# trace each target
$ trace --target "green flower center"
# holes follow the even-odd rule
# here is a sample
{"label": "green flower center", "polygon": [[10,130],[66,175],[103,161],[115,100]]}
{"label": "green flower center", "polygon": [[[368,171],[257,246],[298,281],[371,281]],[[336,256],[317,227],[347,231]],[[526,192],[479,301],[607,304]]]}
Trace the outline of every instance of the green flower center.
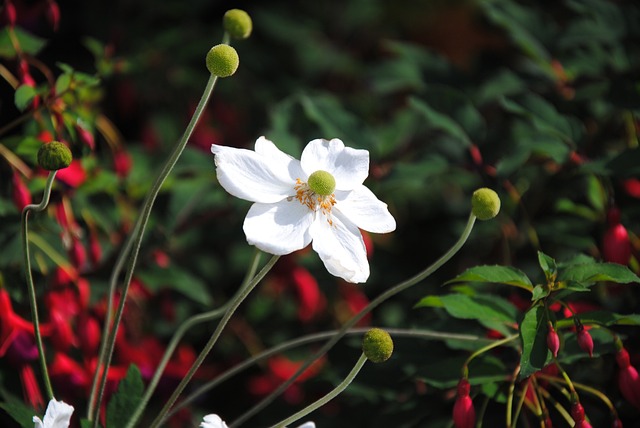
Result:
{"label": "green flower center", "polygon": [[328,172],[322,170],[318,170],[311,174],[308,179],[307,183],[309,187],[312,191],[318,195],[323,196],[327,196],[331,195],[334,191],[336,186],[335,178]]}

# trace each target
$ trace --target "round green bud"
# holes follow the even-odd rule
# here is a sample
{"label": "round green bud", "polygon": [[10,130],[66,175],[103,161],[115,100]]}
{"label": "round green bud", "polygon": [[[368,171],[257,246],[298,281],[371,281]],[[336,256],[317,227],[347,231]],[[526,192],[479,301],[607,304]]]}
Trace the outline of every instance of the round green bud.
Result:
{"label": "round green bud", "polygon": [[223,26],[226,32],[232,37],[236,39],[245,39],[249,37],[252,31],[252,20],[248,13],[240,9],[231,9],[224,14],[223,21]]}
{"label": "round green bud", "polygon": [[393,352],[394,345],[391,336],[384,330],[377,328],[372,328],[364,334],[362,346],[363,352],[369,360],[375,363],[380,363],[389,359]]}
{"label": "round green bud", "polygon": [[206,65],[211,74],[222,78],[232,76],[236,71],[239,64],[239,58],[235,49],[227,44],[220,44],[211,48],[206,57]]}
{"label": "round green bud", "polygon": [[62,169],[68,167],[72,161],[72,154],[69,148],[63,143],[56,141],[51,141],[53,142],[43,144],[37,152],[37,161],[40,167],[46,170],[52,171]]}
{"label": "round green bud", "polygon": [[312,191],[317,194],[323,196],[329,196],[334,192],[336,184],[335,179],[330,173],[322,170],[318,170],[313,173],[309,176],[307,184]]}
{"label": "round green bud", "polygon": [[472,213],[480,220],[488,220],[494,218],[499,212],[501,204],[500,199],[496,192],[488,188],[480,188],[475,191],[472,196]]}

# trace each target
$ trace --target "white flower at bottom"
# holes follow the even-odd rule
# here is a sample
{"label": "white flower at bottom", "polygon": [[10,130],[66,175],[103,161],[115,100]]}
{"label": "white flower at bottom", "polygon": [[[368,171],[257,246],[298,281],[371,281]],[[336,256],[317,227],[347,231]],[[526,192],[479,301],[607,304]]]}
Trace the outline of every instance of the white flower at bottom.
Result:
{"label": "white flower at bottom", "polygon": [[363,183],[368,175],[369,163],[369,151],[345,147],[340,139],[327,140],[317,139],[310,142],[304,149],[299,161],[281,151],[269,140],[261,136],[255,143],[255,151],[212,145],[219,183],[232,195],[253,202],[242,226],[249,243],[270,254],[284,255],[303,248],[311,243],[330,273],[353,283],[365,282],[369,276],[369,269],[364,242],[359,229],[375,233],[386,233],[395,230],[396,224],[385,203],[381,202]]}
{"label": "white flower at bottom", "polygon": [[[225,422],[216,414],[211,414],[204,416],[203,421],[200,425],[200,428],[228,428]],[[316,428],[315,423],[313,422],[307,422],[297,428]]]}
{"label": "white flower at bottom", "polygon": [[34,428],[68,428],[70,424],[70,421],[74,408],[66,403],[52,399],[48,404],[43,420],[36,416],[34,416],[32,420],[35,424]]}

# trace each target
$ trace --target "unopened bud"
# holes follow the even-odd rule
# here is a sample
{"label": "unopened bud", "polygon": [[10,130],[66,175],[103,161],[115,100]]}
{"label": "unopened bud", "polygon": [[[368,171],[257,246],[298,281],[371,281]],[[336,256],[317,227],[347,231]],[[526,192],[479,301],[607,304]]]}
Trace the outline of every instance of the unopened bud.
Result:
{"label": "unopened bud", "polygon": [[588,353],[590,357],[593,357],[593,352],[594,346],[593,339],[589,332],[585,329],[583,325],[579,325],[577,333],[577,341],[580,348],[584,351]]}
{"label": "unopened bud", "polygon": [[249,37],[252,31],[252,20],[248,13],[240,9],[231,9],[226,12],[223,18],[223,26],[226,32],[232,37],[236,39],[245,39]]}
{"label": "unopened bud", "polygon": [[389,333],[379,328],[373,328],[366,332],[363,338],[362,348],[365,355],[369,360],[375,363],[380,363],[389,359],[393,353],[394,345]]}
{"label": "unopened bud", "polygon": [[211,48],[206,57],[206,65],[211,74],[220,77],[228,77],[234,74],[238,68],[239,62],[238,54],[234,48],[225,44],[220,44]]}
{"label": "unopened bud", "polygon": [[494,218],[499,212],[501,204],[500,199],[496,192],[488,188],[481,188],[474,191],[472,198],[472,213],[480,220],[488,220]]}
{"label": "unopened bud", "polygon": [[547,345],[553,356],[557,357],[560,345],[559,337],[557,333],[554,329],[552,324],[550,322],[548,326],[547,341]]}
{"label": "unopened bud", "polygon": [[51,171],[62,169],[68,167],[72,161],[72,155],[70,149],[63,143],[56,141],[52,141],[41,146],[37,154],[37,159],[38,163],[43,169]]}

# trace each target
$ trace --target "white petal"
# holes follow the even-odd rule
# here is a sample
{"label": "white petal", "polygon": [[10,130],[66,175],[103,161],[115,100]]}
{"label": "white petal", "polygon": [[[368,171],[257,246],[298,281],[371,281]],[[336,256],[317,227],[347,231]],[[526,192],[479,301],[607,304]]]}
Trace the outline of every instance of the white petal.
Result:
{"label": "white petal", "polygon": [[32,421],[34,422],[35,426],[34,428],[68,428],[70,424],[70,421],[74,408],[66,403],[52,399],[48,404],[43,420],[38,419],[40,418],[34,416]]}
{"label": "white petal", "polygon": [[315,423],[313,422],[307,422],[297,427],[300,428],[316,428]]}
{"label": "white petal", "polygon": [[214,414],[210,414],[205,416],[204,415],[203,421],[200,425],[200,428],[228,428],[226,424],[218,415]]}
{"label": "white petal", "polygon": [[253,151],[222,146],[212,145],[211,151],[215,156],[215,161],[218,180],[227,192],[237,197],[254,202],[270,203],[278,201],[295,194],[294,185],[296,180],[288,174],[288,164],[280,157],[270,157],[261,155]]}
{"label": "white petal", "polygon": [[390,213],[386,204],[378,199],[366,186],[362,185],[350,192],[338,191],[335,192],[337,202],[333,209],[338,210],[359,228],[374,233],[388,233],[396,229],[396,223],[394,218]]}
{"label": "white petal", "polygon": [[368,175],[369,165],[369,152],[366,150],[361,150],[345,147],[342,141],[338,139],[327,140],[321,139],[311,140],[301,154],[301,165],[306,174],[309,175],[318,170],[323,170],[332,174],[336,181],[336,189],[341,190],[351,190],[362,184]]}
{"label": "white petal", "polygon": [[274,160],[278,165],[285,165],[289,175],[293,180],[294,183],[296,178],[300,178],[304,182],[307,176],[303,171],[300,165],[300,161],[283,152],[271,141],[262,136],[255,142],[255,151],[266,158]]}
{"label": "white petal", "polygon": [[310,227],[313,248],[319,255],[328,271],[333,275],[344,279],[349,282],[356,283],[365,282],[370,274],[364,242],[359,229],[345,218],[336,210],[332,214],[332,224],[328,223],[326,217],[320,216]]}
{"label": "white petal", "polygon": [[311,241],[311,236],[308,229],[313,221],[315,213],[295,199],[289,201],[285,200],[274,204],[268,204],[256,203],[252,205],[245,219],[243,227],[248,243],[266,252],[277,255],[284,255],[306,247]]}

